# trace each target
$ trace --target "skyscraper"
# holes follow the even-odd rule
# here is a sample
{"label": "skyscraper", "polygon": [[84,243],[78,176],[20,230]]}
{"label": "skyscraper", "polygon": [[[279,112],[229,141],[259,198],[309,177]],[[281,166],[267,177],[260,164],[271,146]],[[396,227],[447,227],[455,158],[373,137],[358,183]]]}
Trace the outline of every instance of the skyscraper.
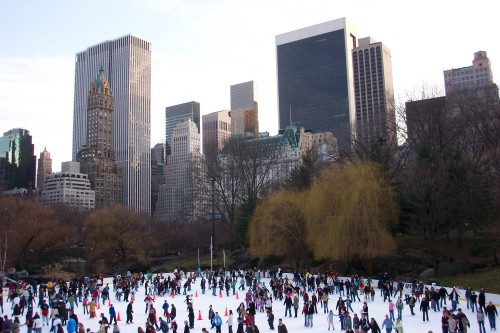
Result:
{"label": "skyscraper", "polygon": [[385,45],[380,42],[376,42],[370,37],[360,38],[358,47],[352,49],[356,117],[355,121],[356,125],[356,139],[359,143],[361,141],[380,140],[396,140],[394,100],[392,70],[391,52]]}
{"label": "skyscraper", "polygon": [[46,146],[44,149],[40,154],[38,161],[37,179],[37,183],[36,187],[41,190],[43,190],[44,184],[46,177],[52,173],[52,162],[50,154],[51,153],[46,150]]}
{"label": "skyscraper", "polygon": [[160,186],[156,208],[155,217],[156,220],[192,220],[196,218],[196,209],[200,208],[197,198],[202,194],[195,190],[195,185],[193,171],[194,164],[200,157],[200,136],[198,126],[189,118],[181,122],[177,123],[171,135],[171,153],[167,158],[165,177],[165,184]]}
{"label": "skyscraper", "polygon": [[344,147],[350,147],[351,132],[355,124],[355,99],[353,83],[352,54],[352,49],[357,46],[357,30],[345,17],[275,36],[276,37],[279,124],[279,128],[283,129],[291,123],[315,132],[331,132],[337,137],[339,146]]}
{"label": "skyscraper", "polygon": [[151,150],[151,211],[153,215],[156,210],[157,200],[158,202],[158,196],[160,185],[164,184],[165,179],[164,176],[164,169],[166,160],[165,157],[166,144],[162,140],[155,145]]}
{"label": "skyscraper", "polygon": [[490,88],[493,84],[493,77],[490,60],[488,59],[486,51],[479,51],[474,53],[474,58],[472,62],[472,66],[451,69],[442,71],[444,72],[445,90],[447,95],[454,92],[465,92],[472,89]]}
{"label": "skyscraper", "polygon": [[257,138],[259,133],[258,116],[258,103],[256,95],[256,85],[254,81],[250,81],[233,85],[230,88],[231,109],[230,113],[231,119],[231,135],[240,135],[244,137],[248,137]]}
{"label": "skyscraper", "polygon": [[110,85],[103,73],[104,69],[101,66],[98,76],[90,85],[88,98],[87,127],[87,143],[77,154],[77,160],[80,162],[81,172],[88,175],[91,184],[92,190],[95,190],[95,205],[96,209],[110,207],[122,203],[122,169],[115,163],[115,153],[113,149],[113,120],[114,102],[113,93]]}
{"label": "skyscraper", "polygon": [[150,173],[151,165],[150,150],[151,76],[151,44],[143,39],[131,35],[128,35],[92,46],[76,55],[73,137],[73,160],[78,152],[87,142],[87,101],[89,87],[100,67],[104,68],[104,74],[108,79],[114,93],[113,148],[116,155],[116,162],[122,169],[123,204],[136,211],[150,214]]}
{"label": "skyscraper", "polygon": [[229,115],[229,111],[224,110],[222,111],[214,112],[202,116],[203,136],[203,153],[209,165],[215,160],[218,152],[224,145],[231,135],[231,118]]}
{"label": "skyscraper", "polygon": [[0,139],[0,185],[3,189],[24,188],[35,188],[36,164],[36,157],[34,154],[34,145],[32,142],[32,137],[27,129],[16,128],[5,132]]}
{"label": "skyscraper", "polygon": [[191,119],[197,127],[198,131],[198,134],[200,134],[200,103],[193,101],[189,102],[167,107],[165,112],[166,118],[165,129],[166,159],[171,153],[171,141],[172,135],[177,124],[187,119]]}

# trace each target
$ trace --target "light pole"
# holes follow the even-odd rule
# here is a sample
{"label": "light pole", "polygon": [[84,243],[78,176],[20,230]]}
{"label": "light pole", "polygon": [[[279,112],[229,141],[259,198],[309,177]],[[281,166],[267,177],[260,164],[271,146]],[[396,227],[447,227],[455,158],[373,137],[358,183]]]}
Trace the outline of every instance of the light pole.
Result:
{"label": "light pole", "polygon": [[215,200],[214,196],[215,188],[215,177],[213,177],[212,180],[212,220],[212,241],[214,245],[215,243]]}

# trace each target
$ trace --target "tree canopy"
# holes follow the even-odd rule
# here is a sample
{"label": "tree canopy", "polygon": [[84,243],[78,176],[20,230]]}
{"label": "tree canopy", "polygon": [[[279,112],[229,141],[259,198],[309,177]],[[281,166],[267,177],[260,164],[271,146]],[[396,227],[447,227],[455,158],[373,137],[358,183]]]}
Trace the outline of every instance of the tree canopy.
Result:
{"label": "tree canopy", "polygon": [[395,192],[381,166],[371,162],[336,164],[323,170],[310,188],[304,191],[283,190],[270,196],[259,203],[252,220],[249,231],[251,252],[256,255],[274,254],[283,255],[292,260],[297,266],[310,250],[316,259],[332,259],[348,262],[355,260],[361,260],[369,272],[372,268],[372,260],[377,257],[388,255],[396,249],[390,230],[391,225],[397,223],[398,207]]}

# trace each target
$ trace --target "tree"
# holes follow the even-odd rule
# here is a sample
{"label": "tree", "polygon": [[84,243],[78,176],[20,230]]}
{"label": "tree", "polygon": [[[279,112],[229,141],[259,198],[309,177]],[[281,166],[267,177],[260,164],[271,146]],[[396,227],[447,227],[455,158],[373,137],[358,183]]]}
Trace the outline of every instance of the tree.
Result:
{"label": "tree", "polygon": [[234,248],[237,244],[244,247],[246,240],[248,223],[257,203],[258,198],[264,195],[272,186],[275,180],[271,171],[277,162],[279,157],[280,140],[273,138],[269,138],[261,140],[246,140],[240,137],[235,137],[228,140],[216,158],[205,159],[199,166],[196,173],[196,183],[200,186],[199,190],[203,193],[203,197],[210,198],[210,205],[205,204],[206,216],[212,216],[211,205],[213,205],[219,221],[229,226],[232,234],[230,247]]}
{"label": "tree", "polygon": [[142,242],[137,241],[148,233],[146,222],[142,217],[123,206],[115,206],[110,208],[105,208],[97,210],[88,216],[85,222],[85,241],[87,260],[91,263],[95,263],[102,260],[108,267],[113,264],[125,266],[129,263],[143,259],[145,251],[149,246],[146,239],[142,239]]}
{"label": "tree", "polygon": [[1,245],[2,257],[7,251],[7,264],[24,268],[28,266],[34,267],[49,261],[53,261],[55,252],[68,245],[66,241],[73,229],[69,226],[60,222],[55,216],[54,211],[50,208],[45,207],[40,203],[31,199],[12,197],[4,197],[0,199],[0,206],[3,210],[1,221]]}
{"label": "tree", "polygon": [[355,164],[347,163],[334,165],[324,170],[308,192],[304,204],[308,225],[308,243],[317,259],[334,259],[349,263],[357,259],[361,260],[368,272],[373,272],[373,259],[391,254],[395,249],[395,244],[389,228],[398,221],[398,210],[396,194],[381,166],[371,162],[360,162]]}
{"label": "tree", "polygon": [[251,221],[249,231],[249,236],[250,252],[256,256],[275,255],[284,256],[294,264],[296,270],[300,269],[300,264],[308,256],[308,247],[306,243],[307,235],[307,227],[306,219],[303,208],[305,199],[305,193],[296,192],[291,190],[283,190],[262,200],[257,207]]}

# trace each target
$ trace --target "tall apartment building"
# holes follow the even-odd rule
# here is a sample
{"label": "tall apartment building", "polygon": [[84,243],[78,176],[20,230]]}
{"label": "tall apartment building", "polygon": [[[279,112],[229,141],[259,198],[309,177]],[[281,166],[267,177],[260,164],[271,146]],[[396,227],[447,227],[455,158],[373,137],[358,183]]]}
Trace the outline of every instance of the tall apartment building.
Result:
{"label": "tall apartment building", "polygon": [[151,209],[153,216],[156,210],[156,206],[158,199],[159,188],[163,184],[165,180],[164,175],[165,169],[164,171],[166,160],[165,155],[166,149],[166,145],[162,140],[155,145],[151,150]]}
{"label": "tall apartment building", "polygon": [[155,220],[162,221],[169,220],[167,221],[180,220],[189,221],[196,218],[196,211],[199,207],[198,202],[198,196],[201,194],[195,190],[195,185],[193,174],[193,165],[200,157],[200,137],[198,126],[189,118],[176,124],[171,136],[171,154],[167,157],[167,161],[165,175],[165,184],[160,186],[156,208]]}
{"label": "tall apartment building", "polygon": [[231,109],[230,113],[231,121],[231,134],[246,137],[257,138],[259,133],[258,114],[257,87],[254,80],[242,83],[233,85],[230,88],[230,99]]}
{"label": "tall apartment building", "polygon": [[34,155],[34,145],[32,142],[32,137],[27,129],[16,128],[5,132],[0,139],[0,188],[6,190],[16,188],[34,188],[36,176],[36,155]]}
{"label": "tall apartment building", "polygon": [[41,198],[42,203],[46,206],[52,206],[60,204],[63,204],[79,210],[93,210],[95,207],[95,191],[91,189],[90,181],[88,175],[80,173],[80,162],[71,161],[69,162],[63,162],[61,168],[61,172],[53,173],[46,178]]}
{"label": "tall apartment building", "polygon": [[113,146],[116,156],[116,162],[122,169],[122,203],[134,211],[150,214],[151,159],[150,155],[151,71],[151,43],[130,34],[122,37],[92,46],[76,55],[75,72],[74,116],[73,123],[73,161],[78,152],[87,143],[87,101],[90,85],[102,65],[104,69],[104,74],[113,88],[114,96]]}
{"label": "tall apartment building", "polygon": [[493,84],[493,75],[491,67],[491,64],[486,51],[479,51],[474,53],[474,58],[472,62],[472,66],[451,69],[443,71],[444,75],[445,89],[446,95],[456,92],[462,92],[474,89],[489,89]]}
{"label": "tall apartment building", "polygon": [[396,121],[394,103],[394,95],[392,75],[392,67],[391,52],[385,45],[380,42],[376,42],[370,37],[360,38],[357,47],[352,50],[353,66],[353,76],[355,99],[355,108],[356,140],[359,142],[374,140],[397,140],[395,127]]}
{"label": "tall apartment building", "polygon": [[91,183],[91,187],[95,192],[95,206],[97,209],[114,206],[122,203],[122,168],[118,166],[115,160],[115,153],[113,147],[113,128],[114,98],[110,84],[104,75],[104,69],[101,67],[96,79],[90,85],[87,104],[87,144],[82,147],[77,154],[77,159],[80,163],[81,167],[81,172],[87,174]]}
{"label": "tall apartment building", "polygon": [[166,107],[165,113],[166,117],[165,130],[166,157],[167,158],[171,153],[171,140],[174,130],[178,123],[185,121],[187,119],[191,119],[197,127],[198,131],[198,134],[200,134],[200,103],[193,101],[184,103],[172,106]]}
{"label": "tall apartment building", "polygon": [[38,161],[37,179],[37,183],[36,187],[39,189],[43,189],[46,177],[52,173],[52,160],[50,154],[51,153],[46,150],[46,146],[43,151],[40,154]]}
{"label": "tall apartment building", "polygon": [[276,36],[277,73],[278,89],[279,128],[284,130],[290,123],[314,132],[332,132],[341,147],[350,147],[352,130],[355,129],[355,98],[353,80],[352,50],[357,47],[357,30],[353,24],[345,18],[335,20],[319,24],[282,34]]}
{"label": "tall apartment building", "polygon": [[203,138],[203,153],[208,165],[216,160],[217,155],[231,135],[231,118],[229,115],[229,111],[223,110],[224,111],[213,112],[202,116]]}

